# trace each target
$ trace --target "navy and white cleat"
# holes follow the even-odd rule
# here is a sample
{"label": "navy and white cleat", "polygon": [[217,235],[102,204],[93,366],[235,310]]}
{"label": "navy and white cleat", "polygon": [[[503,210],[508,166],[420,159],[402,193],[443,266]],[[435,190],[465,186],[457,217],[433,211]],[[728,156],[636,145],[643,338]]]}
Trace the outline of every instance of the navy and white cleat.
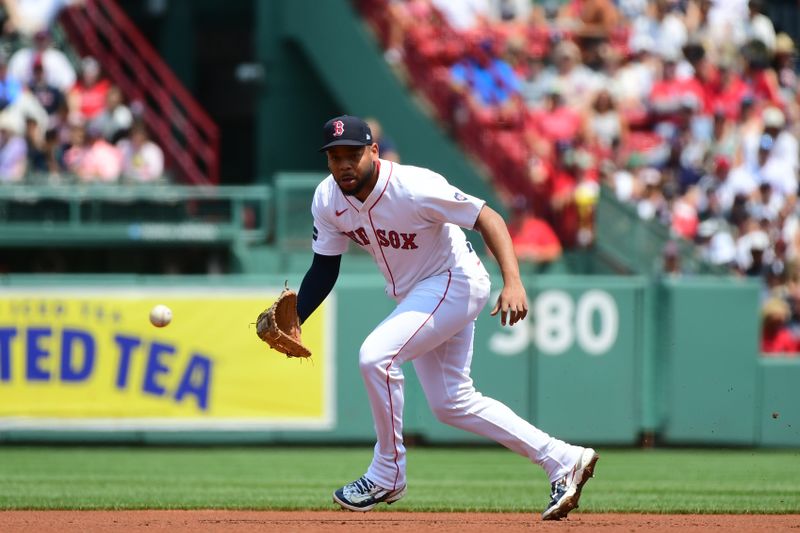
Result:
{"label": "navy and white cleat", "polygon": [[595,466],[600,456],[592,448],[586,448],[569,474],[551,484],[551,501],[542,515],[542,520],[559,520],[566,517],[570,511],[578,507],[579,500],[583,486],[593,476]]}
{"label": "navy and white cleat", "polygon": [[399,488],[392,490],[382,488],[378,486],[365,476],[338,489],[333,494],[333,501],[345,509],[362,512],[370,511],[380,502],[391,504],[399,500],[405,495],[406,489],[405,485]]}

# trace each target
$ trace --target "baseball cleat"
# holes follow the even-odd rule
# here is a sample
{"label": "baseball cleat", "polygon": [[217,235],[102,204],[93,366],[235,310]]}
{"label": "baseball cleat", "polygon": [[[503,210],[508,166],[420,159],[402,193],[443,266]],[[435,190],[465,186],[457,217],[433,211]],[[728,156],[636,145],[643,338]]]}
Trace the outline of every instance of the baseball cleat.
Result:
{"label": "baseball cleat", "polygon": [[592,448],[585,448],[572,470],[568,474],[551,485],[551,501],[542,515],[542,520],[559,520],[566,517],[571,510],[577,508],[583,485],[593,476],[595,466],[600,456]]}
{"label": "baseball cleat", "polygon": [[360,478],[338,489],[333,494],[333,501],[345,509],[362,512],[370,511],[379,503],[383,502],[388,504],[392,504],[400,499],[405,495],[406,489],[405,485],[394,490],[385,489],[376,485],[370,480],[365,475]]}

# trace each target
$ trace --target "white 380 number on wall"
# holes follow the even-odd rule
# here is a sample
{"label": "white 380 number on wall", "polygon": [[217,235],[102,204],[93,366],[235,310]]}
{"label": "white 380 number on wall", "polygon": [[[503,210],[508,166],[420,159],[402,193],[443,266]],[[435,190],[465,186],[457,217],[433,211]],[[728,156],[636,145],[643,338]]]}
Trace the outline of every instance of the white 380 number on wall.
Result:
{"label": "white 380 number on wall", "polygon": [[[533,303],[531,311],[525,321],[514,327],[504,328],[492,335],[489,340],[490,349],[500,355],[515,355],[526,349],[530,342],[534,342],[537,349],[546,355],[559,355],[571,348],[576,342],[583,351],[591,355],[601,355],[609,350],[615,342],[618,334],[619,322],[618,308],[614,299],[609,293],[599,290],[590,290],[580,295],[576,302],[567,292],[559,290],[548,290],[540,293]],[[496,295],[490,300],[496,301]]]}

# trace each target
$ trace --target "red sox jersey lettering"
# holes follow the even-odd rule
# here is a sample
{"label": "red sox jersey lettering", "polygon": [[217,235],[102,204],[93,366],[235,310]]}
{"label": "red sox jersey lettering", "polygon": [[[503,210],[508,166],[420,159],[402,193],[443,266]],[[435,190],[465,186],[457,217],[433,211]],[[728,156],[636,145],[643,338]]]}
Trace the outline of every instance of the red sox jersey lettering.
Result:
{"label": "red sox jersey lettering", "polygon": [[[398,232],[394,230],[376,229],[375,233],[381,247],[390,247],[395,249],[412,250],[420,248],[415,242],[416,233],[410,233]],[[365,246],[370,244],[367,234],[364,228],[359,228],[353,231],[343,232],[360,246]]]}
{"label": "red sox jersey lettering", "polygon": [[352,196],[345,196],[330,175],[316,189],[312,206],[317,239],[312,241],[313,252],[325,255],[339,255],[346,252],[350,239],[370,254],[386,280],[386,293],[400,300],[421,280],[453,269],[485,274],[485,270],[467,242],[461,227],[472,229],[484,202],[461,191],[447,182],[445,178],[430,170],[381,160],[378,181],[363,204]]}

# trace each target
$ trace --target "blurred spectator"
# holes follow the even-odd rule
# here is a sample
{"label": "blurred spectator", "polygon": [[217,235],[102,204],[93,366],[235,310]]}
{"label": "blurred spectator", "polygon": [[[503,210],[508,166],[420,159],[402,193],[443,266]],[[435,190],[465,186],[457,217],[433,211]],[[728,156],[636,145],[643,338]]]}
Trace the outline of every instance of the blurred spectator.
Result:
{"label": "blurred spectator", "polygon": [[766,178],[764,171],[771,150],[774,145],[774,141],[772,137],[768,135],[763,135],[760,139],[759,143],[757,161],[753,164],[745,163],[731,170],[727,178],[722,186],[725,190],[722,194],[727,198],[733,198],[740,195],[746,199],[756,194],[759,186]]}
{"label": "blurred spectator", "polygon": [[457,1],[449,0],[431,0],[434,7],[442,14],[449,25],[457,31],[465,31],[480,28],[486,26],[490,16],[491,8],[489,0],[461,0]]}
{"label": "blurred spectator", "polygon": [[560,10],[558,19],[559,27],[571,31],[575,40],[582,52],[582,61],[591,68],[597,70],[601,68],[602,61],[601,54],[602,47],[608,44],[613,33],[619,26],[619,14],[613,0],[569,0]]}
{"label": "blurred spectator", "polygon": [[724,221],[717,218],[711,218],[701,223],[698,228],[697,242],[700,247],[700,257],[715,265],[728,267],[732,269],[735,267],[736,255],[736,245],[732,235]]}
{"label": "blurred spectator", "polygon": [[121,91],[118,86],[114,85],[109,87],[106,97],[105,107],[95,118],[91,120],[91,124],[102,132],[102,135],[110,142],[115,144],[127,133],[133,122],[133,115],[131,111],[124,103],[124,98]]}
{"label": "blurred spectator", "polygon": [[675,128],[681,120],[681,113],[686,110],[687,106],[701,114],[704,100],[704,91],[699,82],[693,78],[677,78],[676,70],[679,54],[671,51],[662,54],[662,66],[660,78],[653,85],[649,97],[651,111],[657,124],[656,131],[664,137],[670,138],[676,134]]}
{"label": "blurred spectator", "polygon": [[[792,333],[793,337],[796,339],[800,339],[800,294],[798,294],[798,289],[796,285],[790,288],[787,297],[787,302],[790,310],[788,322],[787,324]],[[800,343],[797,348],[800,349]]]}
{"label": "blurred spectator", "polygon": [[662,188],[662,176],[659,170],[651,167],[647,167],[639,170],[637,177],[641,184],[642,192],[634,195],[634,199],[638,199],[637,206],[637,212],[640,218],[647,220],[653,219],[664,221],[668,221],[668,203],[664,195]]}
{"label": "blurred spectator", "polygon": [[647,9],[648,3],[652,0],[617,0],[616,3],[621,15],[627,20],[635,20],[636,18],[645,14]]}
{"label": "blurred spectator", "polygon": [[762,308],[761,343],[761,352],[765,354],[772,354],[794,352],[798,352],[798,343],[787,324],[790,314],[790,310],[788,304],[779,298],[773,297],[766,301]]}
{"label": "blurred spectator", "polygon": [[40,56],[33,62],[32,73],[32,78],[27,86],[45,110],[49,116],[54,116],[60,107],[66,104],[66,101],[63,92],[56,87],[48,83],[44,70],[43,63]]}
{"label": "blurred spectator", "polygon": [[541,109],[533,108],[528,111],[525,126],[525,135],[532,152],[544,157],[550,157],[553,153],[554,143],[561,141],[569,144],[575,142],[579,134],[584,127],[584,119],[580,113],[566,103],[563,96],[563,89],[557,85],[552,85]]}
{"label": "blurred spectator", "polygon": [[81,123],[77,123],[72,126],[72,133],[71,146],[64,154],[65,165],[70,172],[75,174],[82,183],[96,182],[111,183],[118,181],[122,171],[122,157],[119,150],[104,139],[100,131],[95,128],[88,128]]}
{"label": "blurred spectator", "polygon": [[2,111],[15,116],[16,123],[20,125],[20,133],[23,130],[25,121],[29,119],[33,119],[38,123],[38,127],[43,131],[48,127],[49,121],[48,114],[31,91],[27,87],[23,87],[13,102],[6,106]]}
{"label": "blurred spectator", "polygon": [[69,60],[63,52],[51,46],[50,32],[42,30],[37,32],[34,36],[32,47],[21,48],[12,55],[8,65],[9,73],[27,87],[33,76],[33,65],[39,60],[44,68],[45,78],[48,84],[53,86],[65,93],[76,83],[76,73]]}
{"label": "blurred spectator", "polygon": [[543,74],[553,86],[558,86],[567,105],[576,109],[580,109],[585,106],[587,101],[591,101],[595,92],[605,85],[605,78],[601,75],[594,72],[581,62],[581,53],[579,48],[573,41],[562,41],[554,49],[552,55],[553,66],[547,68]]}
{"label": "blurred spectator", "polygon": [[[757,151],[755,162],[747,158],[741,168],[745,171],[750,173],[752,182],[756,185],[766,182],[770,184],[774,192],[793,203],[797,192],[797,172],[796,153],[789,152],[781,153],[781,147],[777,138],[770,134],[774,129],[768,127],[758,139]],[[792,138],[787,140],[787,144],[795,143],[795,150],[797,149],[796,140]]]}
{"label": "blurred spectator", "polygon": [[716,35],[720,41],[732,41],[735,45],[739,46],[745,41],[743,23],[748,17],[748,0],[713,0],[713,5],[710,10],[709,15],[709,21],[715,28],[719,28],[719,31]]}
{"label": "blurred spectator", "polygon": [[569,29],[581,40],[596,40],[607,41],[612,32],[616,29],[619,19],[619,14],[615,5],[611,0],[567,0],[559,11],[557,22],[560,28]]}
{"label": "blurred spectator", "polygon": [[528,0],[491,0],[489,15],[491,21],[495,24],[504,24],[522,27],[529,22],[533,13],[533,4]]}
{"label": "blurred spectator", "polygon": [[750,92],[756,100],[765,102],[774,106],[782,107],[782,101],[776,72],[770,68],[770,53],[762,42],[758,40],[750,40],[741,48],[741,55],[745,65],[742,77],[743,81],[747,84]]}
{"label": "blurred spectator", "polygon": [[524,102],[530,107],[539,106],[553,85],[551,77],[543,75],[546,65],[543,56],[529,53],[526,56],[526,64],[524,72],[521,76],[521,92]]}
{"label": "blurred spectator", "polygon": [[514,201],[513,215],[509,228],[516,256],[522,261],[537,263],[545,263],[554,261],[560,258],[562,254],[562,247],[556,234],[548,223],[534,214],[523,197],[517,196]]}
{"label": "blurred spectator", "polygon": [[714,63],[718,62],[722,54],[718,46],[719,32],[717,28],[713,26],[709,16],[713,4],[713,0],[692,0],[689,4],[690,9],[687,9],[687,14],[685,22],[689,37],[696,42],[701,44],[709,58]]}
{"label": "blurred spectator", "polygon": [[722,110],[717,110],[712,117],[712,121],[711,140],[708,147],[708,151],[707,155],[716,162],[724,160],[730,169],[731,165],[738,166],[742,161],[742,140],[740,131],[736,126],[736,121],[727,118]]}
{"label": "blurred spectator", "polygon": [[776,107],[768,107],[762,112],[763,128],[763,133],[774,139],[774,147],[770,152],[768,164],[777,168],[773,170],[769,167],[765,172],[771,177],[778,173],[779,177],[771,178],[782,184],[779,190],[784,194],[794,197],[797,191],[797,174],[800,169],[800,144],[794,134],[786,128],[786,121],[784,113]]}
{"label": "blurred spectator", "polygon": [[27,117],[24,124],[24,137],[27,147],[27,167],[29,171],[34,171],[36,165],[34,161],[40,154],[43,154],[44,144],[44,131],[40,129],[38,124],[34,119]]}
{"label": "blurred spectator", "polygon": [[4,109],[5,107],[14,102],[22,91],[23,87],[19,80],[9,74],[8,69],[7,58],[4,52],[0,51],[0,110]]}
{"label": "blurred spectator", "polygon": [[590,246],[594,242],[595,234],[594,222],[595,216],[595,208],[599,199],[600,189],[599,183],[584,173],[580,178],[574,193],[574,199],[577,210],[578,217],[577,242],[579,246],[586,247]]}
{"label": "blurred spectator", "polygon": [[369,126],[373,137],[373,142],[377,143],[379,148],[379,156],[383,159],[399,163],[400,161],[400,157],[393,140],[385,135],[382,126],[378,120],[374,117],[370,117],[365,120]]}
{"label": "blurred spectator", "polygon": [[64,151],[62,146],[58,139],[58,134],[55,129],[51,129],[44,133],[43,141],[40,146],[36,146],[29,150],[29,170],[34,173],[43,174],[47,176],[50,181],[56,181],[61,178],[63,173],[66,169],[64,165]]}
{"label": "blurred spectator", "polygon": [[386,13],[387,21],[387,43],[384,57],[389,64],[396,65],[403,59],[406,35],[410,28],[422,21],[431,20],[439,14],[432,7],[430,0],[390,0]]}
{"label": "blurred spectator", "polygon": [[668,277],[681,277],[683,274],[681,263],[681,258],[678,243],[674,241],[668,241],[665,245],[662,251],[662,262],[661,271]]}
{"label": "blurred spectator", "polygon": [[501,106],[508,103],[514,93],[519,93],[521,86],[520,80],[507,62],[493,56],[493,42],[489,39],[472,40],[468,54],[451,68],[451,80],[455,89],[463,94],[478,106]]}
{"label": "blurred spectator", "polygon": [[47,31],[51,29],[54,22],[63,8],[70,5],[82,5],[86,0],[1,0],[8,17],[9,30],[30,37],[41,31]]}
{"label": "blurred spectator", "polygon": [[622,202],[632,202],[641,188],[641,186],[636,174],[643,164],[643,159],[639,153],[632,153],[623,164],[612,170],[606,184],[614,191],[616,199]]}
{"label": "blurred spectator", "polygon": [[749,0],[748,5],[748,17],[745,22],[744,27],[745,40],[757,40],[763,43],[769,52],[774,53],[776,42],[776,33],[772,21],[764,14],[765,4],[764,0]]}
{"label": "blurred spectator", "polygon": [[654,49],[669,57],[677,57],[688,38],[688,32],[683,17],[674,8],[673,2],[669,0],[656,0],[648,5],[648,14],[636,18],[633,22],[633,38],[649,38],[653,43]]}
{"label": "blurred spectator", "polygon": [[125,180],[136,183],[154,182],[163,176],[164,166],[164,156],[160,147],[150,140],[146,127],[142,122],[138,121],[132,125],[129,136],[119,141],[118,146],[122,159],[122,175]]}
{"label": "blurred spectator", "polygon": [[0,182],[4,183],[17,182],[21,181],[26,171],[27,163],[27,148],[26,143],[22,135],[22,126],[15,116],[3,111],[0,115]]}
{"label": "blurred spectator", "polygon": [[79,119],[90,121],[102,112],[105,107],[107,99],[107,94],[111,85],[109,80],[101,76],[100,64],[90,55],[81,60],[80,77],[76,84],[69,91],[67,98],[70,116]]}
{"label": "blurred spectator", "polygon": [[740,77],[731,60],[724,60],[717,64],[718,75],[716,80],[704,85],[707,97],[708,107],[715,115],[721,115],[730,120],[738,119],[742,110],[742,102],[750,96],[750,89]]}
{"label": "blurred spectator", "polygon": [[547,222],[532,215],[523,215],[513,222],[511,230],[512,242],[516,256],[521,261],[536,263],[548,263],[559,259],[562,254],[562,247],[557,236]]}
{"label": "blurred spectator", "polygon": [[659,63],[654,53],[655,42],[648,36],[638,36],[631,39],[628,46],[629,51],[622,64],[613,75],[611,84],[613,93],[623,110],[630,110],[639,111],[644,109],[644,104],[652,89],[653,84],[659,73]]}
{"label": "blurred spectator", "polygon": [[773,68],[776,73],[783,101],[787,104],[792,117],[796,120],[799,118],[797,108],[798,82],[797,72],[795,62],[796,51],[794,43],[791,37],[785,33],[779,33],[776,38],[776,43],[773,64]]}
{"label": "blurred spectator", "polygon": [[753,219],[749,219],[746,223],[742,231],[742,235],[737,242],[737,260],[740,271],[745,275],[751,277],[756,277],[764,274],[766,266],[771,260],[770,243],[768,234],[761,230]]}
{"label": "blurred spectator", "polygon": [[747,209],[751,216],[759,220],[765,220],[771,223],[777,221],[786,204],[785,197],[779,194],[775,194],[771,185],[769,182],[762,182],[751,197],[748,204]]}
{"label": "blurred spectator", "polygon": [[690,186],[686,192],[673,203],[671,218],[673,232],[677,235],[687,240],[692,241],[696,236],[699,224],[698,208],[700,196],[700,189],[696,186]]}
{"label": "blurred spectator", "polygon": [[590,143],[596,143],[603,151],[604,155],[610,156],[613,148],[626,142],[628,130],[626,120],[618,110],[614,99],[608,89],[602,89],[596,94],[585,123],[586,131],[586,136]]}

